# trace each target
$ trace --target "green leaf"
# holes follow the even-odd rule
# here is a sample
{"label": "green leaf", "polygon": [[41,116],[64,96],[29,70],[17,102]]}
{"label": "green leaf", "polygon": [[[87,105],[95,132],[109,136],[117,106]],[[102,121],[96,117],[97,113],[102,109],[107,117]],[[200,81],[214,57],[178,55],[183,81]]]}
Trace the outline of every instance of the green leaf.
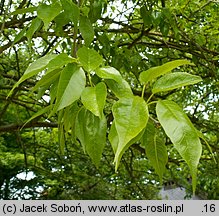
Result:
{"label": "green leaf", "polygon": [[153,10],[152,9],[151,14],[153,25],[156,29],[159,25],[161,20],[162,20],[161,13],[161,12],[157,10]]}
{"label": "green leaf", "polygon": [[47,74],[56,69],[61,68],[69,63],[77,62],[76,61],[76,59],[69,56],[65,53],[62,53],[58,55],[53,59],[51,60],[47,66],[48,70],[46,72]]}
{"label": "green leaf", "polygon": [[125,97],[129,97],[133,96],[133,93],[130,86],[127,81],[123,79],[119,82],[117,82],[113,80],[107,80],[105,81],[108,86],[112,92],[116,95],[116,97],[120,98]]}
{"label": "green leaf", "polygon": [[64,156],[65,144],[65,134],[64,127],[63,123],[59,125],[58,135],[59,141],[59,145],[60,153],[63,157]]}
{"label": "green leaf", "polygon": [[115,156],[116,168],[117,169],[122,155],[128,144],[130,145],[130,141],[138,135],[146,126],[148,119],[149,113],[148,115],[148,110],[147,105],[143,99],[139,97],[135,96],[132,97],[128,98],[122,98],[114,104],[112,109],[115,123],[115,127],[119,138],[119,141]]}
{"label": "green leaf", "polygon": [[197,132],[195,128],[187,116],[183,111],[176,103],[172,101],[165,100],[163,101],[158,101],[156,108],[157,116],[160,122],[166,133],[179,153],[189,166],[193,180],[193,192],[195,192],[196,184],[197,168],[202,151],[201,143]]}
{"label": "green leaf", "polygon": [[102,45],[102,49],[101,51],[104,56],[108,56],[108,55],[110,52],[111,47],[110,46],[110,41],[106,33],[104,33],[100,35],[97,35],[97,39],[100,43],[101,47]]}
{"label": "green leaf", "polygon": [[80,10],[78,6],[70,0],[61,0],[62,8],[63,6],[64,11],[68,17],[74,24],[75,25],[77,26],[79,19],[80,14]]}
{"label": "green leaf", "polygon": [[201,81],[202,81],[201,77],[182,72],[175,72],[177,73],[173,73],[167,74],[162,77],[156,81],[153,87],[152,92],[153,93],[163,92],[171,90],[182,87],[183,86],[195,84]]}
{"label": "green leaf", "polygon": [[217,163],[216,159],[214,155],[211,147],[204,136],[202,132],[201,134],[201,132],[197,130],[197,133],[199,137],[200,138],[204,141],[211,154],[213,159],[215,163],[216,165]]}
{"label": "green leaf", "polygon": [[161,32],[164,37],[167,37],[170,29],[170,24],[166,22],[164,18],[162,16],[162,19],[159,25],[160,29]]}
{"label": "green leaf", "polygon": [[70,114],[71,118],[68,118],[69,121],[71,125],[71,137],[73,142],[77,142],[76,139],[76,133],[75,129],[76,125],[76,120],[79,110],[80,112],[80,106],[79,108],[78,104],[76,100],[70,107]]}
{"label": "green leaf", "polygon": [[23,28],[15,37],[13,43],[13,45],[20,41],[26,34],[27,27]]}
{"label": "green leaf", "polygon": [[28,119],[22,127],[23,129],[23,127],[34,119],[46,113],[47,111],[48,113],[51,109],[52,105],[50,105],[40,110],[36,113],[29,119]]}
{"label": "green leaf", "polygon": [[115,125],[115,121],[113,121],[111,126],[110,129],[109,135],[108,137],[114,152],[115,155],[118,148],[119,140],[119,139],[117,131]]}
{"label": "green leaf", "polygon": [[26,36],[29,42],[32,38],[32,37],[34,34],[40,27],[42,23],[41,19],[39,19],[38,17],[34,19],[33,20],[31,23],[31,24],[26,33]]}
{"label": "green leaf", "polygon": [[[46,90],[48,90],[50,86],[49,84],[42,86],[38,88],[37,93],[36,100],[41,100],[42,98],[45,94]],[[32,88],[29,94],[30,96],[33,92],[33,89]],[[34,90],[35,92],[35,89]]]}
{"label": "green leaf", "polygon": [[109,66],[105,67],[99,68],[95,71],[97,75],[101,78],[106,79],[112,79],[118,82],[121,82],[122,77],[119,71],[112,67],[107,67]]}
{"label": "green leaf", "polygon": [[50,87],[48,86],[55,82],[55,80],[57,80],[59,78],[60,74],[60,69],[56,69],[58,70],[55,70],[51,72],[44,75],[31,90],[33,92],[39,89],[41,87],[46,86]]}
{"label": "green leaf", "polygon": [[152,17],[153,18],[151,14],[151,11],[147,10],[148,9],[144,6],[140,8],[140,13],[143,20],[144,26],[146,27],[150,27],[153,23]]}
{"label": "green leaf", "polygon": [[103,111],[105,104],[107,94],[107,90],[106,86],[103,82],[99,82],[95,87],[86,87],[83,91],[81,97],[81,98],[83,105],[95,115],[100,117],[103,115]]}
{"label": "green leaf", "polygon": [[[71,106],[66,107],[63,113],[63,117],[62,118],[64,131],[65,131],[67,135],[71,127],[72,117],[71,113],[72,114],[70,111],[71,111],[71,107],[76,103],[78,102],[74,102]],[[74,128],[73,129],[74,131]]]}
{"label": "green leaf", "polygon": [[166,147],[164,141],[159,136],[153,123],[149,121],[146,128],[141,140],[141,145],[146,151],[146,155],[154,168],[156,172],[159,176],[160,178],[161,183],[162,181],[163,175],[166,169],[166,165],[168,160],[168,156]]}
{"label": "green leaf", "polygon": [[151,68],[146,71],[144,71],[140,74],[139,81],[142,83],[140,84],[145,84],[160,76],[165,74],[178,67],[187,64],[194,65],[194,64],[187,60],[176,60],[164,64],[160,66],[154,67]]}
{"label": "green leaf", "polygon": [[32,116],[32,117],[28,119],[22,127],[23,128],[26,124],[30,122],[34,119],[44,114],[45,113],[46,113],[50,111],[52,106],[50,105],[46,107],[44,107],[44,108],[40,110]]}
{"label": "green leaf", "polygon": [[77,55],[79,58],[79,60],[83,67],[87,72],[90,72],[94,70],[100,66],[102,64],[103,60],[102,58],[95,50],[87,48],[88,47],[83,47],[78,50]]}
{"label": "green leaf", "polygon": [[53,54],[50,55],[47,55],[43,57],[38,59],[29,66],[23,75],[19,80],[13,87],[11,91],[9,92],[8,97],[11,95],[15,88],[19,86],[21,83],[27,79],[28,79],[33,76],[40,72],[44,69],[45,69],[49,62],[57,56]]}
{"label": "green leaf", "polygon": [[79,29],[83,38],[85,42],[85,45],[88,46],[89,46],[92,41],[93,41],[94,37],[94,30],[90,21],[86,16],[80,16],[80,18]]}
{"label": "green leaf", "polygon": [[92,4],[90,6],[90,10],[88,15],[90,20],[91,20],[92,23],[94,23],[101,17],[102,9],[103,1],[101,0],[96,0],[93,2],[91,1]]}
{"label": "green leaf", "polygon": [[[56,79],[52,84],[50,88],[50,104],[53,104],[55,100],[57,95],[57,91],[58,87],[59,79]],[[52,116],[50,115],[55,113],[50,113],[49,117]]]}
{"label": "green leaf", "polygon": [[102,116],[102,118],[100,118],[96,116],[88,110],[84,108],[82,108],[78,114],[76,121],[76,135],[80,141],[84,150],[90,157],[93,163],[98,167],[101,159],[102,154],[106,141],[106,131],[107,127],[106,120],[105,116]]}
{"label": "green leaf", "polygon": [[56,35],[63,36],[64,36],[64,30],[63,26],[67,26],[65,25],[69,24],[70,20],[68,16],[65,12],[64,10],[63,12],[62,12],[57,16],[54,18],[55,25],[55,29],[54,30],[56,33]]}
{"label": "green leaf", "polygon": [[45,4],[41,4],[37,9],[37,15],[44,23],[45,30],[46,29],[48,29],[49,23],[60,13],[62,8],[60,4],[56,1],[56,2],[50,5]]}
{"label": "green leaf", "polygon": [[85,87],[86,82],[86,78],[83,69],[77,66],[79,65],[73,63],[72,64],[68,64],[61,72],[61,73],[58,86],[56,102],[55,109],[54,107],[54,112],[62,109],[72,104],[72,103],[80,98],[81,94]]}
{"label": "green leaf", "polygon": [[36,12],[37,7],[31,7],[27,8],[24,8],[18,9],[15,11],[10,14],[12,15],[16,15],[20,14],[33,13],[35,10]]}
{"label": "green leaf", "polygon": [[22,79],[27,79],[26,77],[30,78],[31,77],[37,73],[40,72],[45,69],[51,60],[57,57],[57,55],[53,54],[49,55],[47,55],[38,59],[34,62],[31,64],[30,65],[25,72]]}
{"label": "green leaf", "polygon": [[[119,143],[119,138],[115,125],[115,121],[113,121],[110,129],[109,135],[108,137],[112,147],[115,155],[116,155],[118,149]],[[133,144],[140,140],[143,135],[144,131],[144,128],[140,133],[130,140],[124,147],[118,156],[117,160],[118,162],[117,166],[116,164],[116,168],[117,170],[120,161],[125,151]]]}
{"label": "green leaf", "polygon": [[106,79],[106,83],[112,91],[118,98],[134,96],[133,95],[130,85],[124,80],[119,72],[115,68],[111,67],[101,67],[103,68],[99,68],[95,71],[97,75],[101,78]]}

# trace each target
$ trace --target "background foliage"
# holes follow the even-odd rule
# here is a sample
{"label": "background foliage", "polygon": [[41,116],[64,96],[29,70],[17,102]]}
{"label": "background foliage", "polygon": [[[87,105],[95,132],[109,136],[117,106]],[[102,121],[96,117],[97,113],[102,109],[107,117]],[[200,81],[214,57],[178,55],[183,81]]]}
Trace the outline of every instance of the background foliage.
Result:
{"label": "background foliage", "polygon": [[[15,0],[17,1],[1,0],[0,7],[0,173],[1,199],[157,199],[162,180],[166,182],[173,181],[178,185],[182,185],[188,189],[188,194],[191,194],[191,174],[195,176],[193,168],[198,164],[196,193],[206,199],[219,199],[219,160],[218,156],[219,146],[219,104],[218,100],[219,54],[219,30],[218,17],[219,3],[210,0],[194,1],[164,1],[137,0],[127,1],[110,1],[106,0],[80,1],[63,0],[57,1]],[[190,124],[187,137],[194,137],[188,141],[189,150],[184,156],[179,144],[185,137],[176,142],[177,136],[173,136],[174,126],[166,125],[166,121],[177,121],[163,112],[171,109],[181,117],[179,126]],[[198,136],[201,136],[202,153],[200,158],[195,156],[187,157],[189,152],[200,151]],[[165,63],[174,61],[173,73],[164,74]],[[190,119],[181,116],[181,107]],[[31,178],[25,178],[25,173],[32,173]],[[178,65],[175,60],[186,61]],[[203,134],[196,134],[194,127]],[[204,140],[211,146],[211,153]],[[159,79],[154,83],[159,75],[164,75]],[[153,151],[158,146],[160,151]],[[22,179],[18,174],[23,173]],[[91,147],[95,143],[96,149]],[[113,161],[116,163],[117,173]]]}

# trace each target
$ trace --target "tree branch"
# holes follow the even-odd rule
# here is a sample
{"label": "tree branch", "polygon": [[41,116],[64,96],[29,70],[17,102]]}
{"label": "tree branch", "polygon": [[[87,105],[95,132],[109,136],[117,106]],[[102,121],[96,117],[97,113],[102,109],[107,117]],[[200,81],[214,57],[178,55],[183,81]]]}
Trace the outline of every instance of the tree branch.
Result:
{"label": "tree branch", "polygon": [[0,126],[0,133],[5,132],[12,132],[18,130],[19,130],[23,127],[24,128],[41,127],[53,128],[57,128],[58,126],[58,124],[54,122],[31,122],[24,125],[24,123],[18,124],[14,123],[16,124],[9,124]]}

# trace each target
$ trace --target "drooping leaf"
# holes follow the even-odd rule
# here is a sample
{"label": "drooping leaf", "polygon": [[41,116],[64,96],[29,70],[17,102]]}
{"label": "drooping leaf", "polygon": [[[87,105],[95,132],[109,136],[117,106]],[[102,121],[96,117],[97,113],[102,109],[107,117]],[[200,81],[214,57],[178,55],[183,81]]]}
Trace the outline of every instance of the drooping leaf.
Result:
{"label": "drooping leaf", "polygon": [[102,46],[103,47],[101,51],[102,51],[103,55],[107,56],[109,54],[110,50],[110,41],[106,33],[104,33],[100,35],[97,35],[97,38],[100,43]]}
{"label": "drooping leaf", "polygon": [[54,112],[62,109],[72,104],[72,103],[80,98],[81,94],[85,87],[86,81],[85,73],[84,72],[82,68],[78,67],[78,65],[73,63],[71,63],[66,66],[61,72],[57,91],[56,104],[54,110]]}
{"label": "drooping leaf", "polygon": [[34,119],[50,111],[52,106],[53,105],[48,105],[50,106],[47,106],[44,108],[40,110],[32,116],[32,117],[28,119],[22,127],[23,129],[23,127]]}
{"label": "drooping leaf", "polygon": [[85,16],[80,16],[79,29],[83,38],[85,42],[85,45],[88,46],[89,46],[92,41],[93,41],[94,37],[94,30],[92,25],[89,19]]}
{"label": "drooping leaf", "polygon": [[95,0],[95,2],[94,0],[90,6],[90,10],[88,15],[90,20],[91,20],[92,23],[96,22],[101,16],[103,1],[99,0]]}
{"label": "drooping leaf", "polygon": [[164,20],[166,19],[162,17],[162,19],[159,25],[160,30],[163,36],[166,37],[167,37],[170,29],[170,24]]}
{"label": "drooping leaf", "polygon": [[160,66],[154,67],[151,68],[145,71],[144,71],[140,74],[139,81],[143,84],[145,84],[160,76],[165,74],[178,67],[187,64],[194,65],[194,64],[187,60],[176,60],[174,61],[168,62]]}
{"label": "drooping leaf", "polygon": [[95,87],[86,87],[83,91],[81,97],[81,98],[83,105],[95,115],[99,117],[100,117],[103,115],[103,111],[105,103],[107,93],[107,89],[105,84],[103,82],[99,82]]}
{"label": "drooping leaf", "polygon": [[78,114],[75,125],[76,127],[76,135],[80,141],[84,150],[90,157],[93,163],[98,167],[101,159],[102,154],[106,141],[106,131],[107,127],[106,120],[105,116],[102,116],[102,118],[100,118],[96,116],[88,110],[84,108],[82,108]]}
{"label": "drooping leaf", "polygon": [[70,110],[71,110],[71,106],[73,106],[74,102],[72,105],[65,108],[62,120],[63,122],[63,127],[65,132],[68,132],[70,130],[71,126],[71,119],[72,121],[71,117],[72,118]]}
{"label": "drooping leaf", "polygon": [[28,79],[33,76],[45,69],[49,62],[57,56],[53,54],[50,55],[47,55],[43,57],[38,59],[29,66],[23,75],[19,80],[13,87],[11,91],[10,91],[8,96],[10,96],[16,87],[18,87],[21,83],[27,79]]}
{"label": "drooping leaf", "polygon": [[34,34],[40,27],[42,23],[41,18],[40,20],[37,16],[37,18],[33,19],[30,26],[27,31],[26,34],[26,36],[29,42],[31,40]]}
{"label": "drooping leaf", "polygon": [[23,28],[15,37],[13,43],[13,45],[20,41],[26,34],[27,28],[27,27]]}
{"label": "drooping leaf", "polygon": [[144,23],[145,28],[146,27],[150,27],[153,23],[153,18],[151,14],[151,11],[147,10],[148,9],[144,6],[140,8],[140,13]]}
{"label": "drooping leaf", "polygon": [[54,1],[56,2],[50,5],[45,4],[41,4],[37,9],[37,15],[43,22],[46,30],[47,28],[48,30],[49,23],[60,13],[62,8],[58,1]]}
{"label": "drooping leaf", "polygon": [[[57,95],[57,91],[58,87],[59,79],[56,79],[52,84],[50,88],[50,104],[53,104],[55,100]],[[55,114],[54,113],[50,113],[50,115],[51,117],[51,114]]]}
{"label": "drooping leaf", "polygon": [[113,121],[111,126],[110,129],[109,135],[108,137],[114,152],[115,155],[118,147],[119,141],[119,139],[118,134],[116,130],[115,123],[115,121]]}
{"label": "drooping leaf", "polygon": [[159,176],[160,178],[161,183],[162,181],[163,175],[165,171],[167,162],[168,160],[168,156],[166,147],[164,141],[160,138],[158,133],[157,133],[155,128],[152,122],[149,121],[147,125],[144,133],[141,140],[141,146],[145,149],[146,153],[146,155],[154,168],[156,172]]}
{"label": "drooping leaf", "polygon": [[162,77],[156,81],[153,87],[152,91],[154,94],[159,92],[163,92],[171,90],[182,87],[183,86],[195,84],[201,81],[202,81],[201,77],[182,72],[176,72],[178,73],[173,73],[167,74]]}
{"label": "drooping leaf", "polygon": [[55,80],[59,78],[60,74],[60,71],[62,70],[58,69],[56,70],[55,70],[51,72],[44,75],[31,90],[33,92],[39,89],[41,87],[46,86],[50,87],[48,86],[55,82]]}
{"label": "drooping leaf", "polygon": [[119,143],[116,152],[115,157],[116,169],[118,168],[119,162],[123,153],[130,141],[138,135],[146,126],[148,119],[149,113],[148,115],[148,110],[147,105],[143,99],[139,97],[135,96],[128,98],[122,98],[114,104],[112,109],[115,123],[115,127],[119,138]]}
{"label": "drooping leaf", "polygon": [[[76,142],[76,134],[75,130],[76,122],[76,118],[78,114],[79,110],[80,112],[80,106],[79,108],[78,104],[76,100],[70,107],[69,116],[70,114],[71,118],[68,117],[68,121],[70,122],[71,126],[71,137],[73,142]],[[67,115],[66,118],[67,120]]]}
{"label": "drooping leaf", "polygon": [[216,165],[217,163],[217,162],[212,150],[212,149],[205,137],[203,133],[197,130],[197,133],[199,137],[200,138],[204,141],[206,145],[209,150],[209,152],[210,152],[213,159]]}
{"label": "drooping leaf", "polygon": [[64,127],[63,123],[59,125],[58,136],[59,140],[59,144],[60,154],[63,155],[64,155],[65,145],[65,134]]}
{"label": "drooping leaf", "polygon": [[163,101],[158,101],[156,108],[157,117],[165,131],[165,132],[172,142],[174,146],[185,161],[188,165],[190,169],[193,180],[193,192],[195,191],[196,185],[197,168],[202,151],[201,143],[197,132],[195,128],[187,116],[183,111],[176,103],[172,101],[165,100]]}
{"label": "drooping leaf", "polygon": [[[42,98],[45,94],[46,90],[48,90],[50,86],[49,84],[45,84],[47,85],[40,86],[37,91],[37,95],[36,98],[37,100],[41,100]],[[30,94],[34,93],[33,92],[33,89],[31,89]],[[50,98],[46,96],[48,99]],[[35,92],[35,89],[34,90]]]}
{"label": "drooping leaf", "polygon": [[61,0],[61,3],[65,13],[68,17],[74,24],[75,25],[77,26],[79,19],[80,14],[80,10],[78,6],[70,0]]}
{"label": "drooping leaf", "polygon": [[154,27],[158,27],[162,19],[161,14],[161,12],[156,10],[152,10],[151,13],[152,20]]}
{"label": "drooping leaf", "polygon": [[103,61],[102,57],[98,54],[95,50],[87,48],[88,47],[83,47],[78,50],[77,55],[79,58],[79,60],[85,70],[89,72],[93,71],[101,65]]}
{"label": "drooping leaf", "polygon": [[[117,154],[117,152],[119,144],[119,138],[115,125],[115,121],[113,121],[110,129],[109,136],[108,136],[115,155]],[[144,133],[144,128],[140,133],[130,140],[124,147],[118,156],[119,157],[114,159],[117,160],[116,169],[118,168],[119,164],[120,161],[125,151],[133,144],[139,141],[142,137]]]}
{"label": "drooping leaf", "polygon": [[65,111],[69,108],[68,107],[64,110],[65,109],[60,110],[57,114],[58,114],[57,124],[58,122],[59,127],[61,127],[61,123],[63,127],[63,119]]}

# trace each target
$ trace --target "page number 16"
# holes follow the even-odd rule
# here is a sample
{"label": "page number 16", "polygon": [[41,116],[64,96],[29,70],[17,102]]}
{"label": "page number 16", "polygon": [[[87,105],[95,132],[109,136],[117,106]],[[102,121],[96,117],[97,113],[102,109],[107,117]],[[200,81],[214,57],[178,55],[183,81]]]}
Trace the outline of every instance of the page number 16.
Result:
{"label": "page number 16", "polygon": [[206,209],[203,211],[207,213],[208,212],[215,212],[216,208],[215,209],[215,204],[205,204],[204,207]]}

